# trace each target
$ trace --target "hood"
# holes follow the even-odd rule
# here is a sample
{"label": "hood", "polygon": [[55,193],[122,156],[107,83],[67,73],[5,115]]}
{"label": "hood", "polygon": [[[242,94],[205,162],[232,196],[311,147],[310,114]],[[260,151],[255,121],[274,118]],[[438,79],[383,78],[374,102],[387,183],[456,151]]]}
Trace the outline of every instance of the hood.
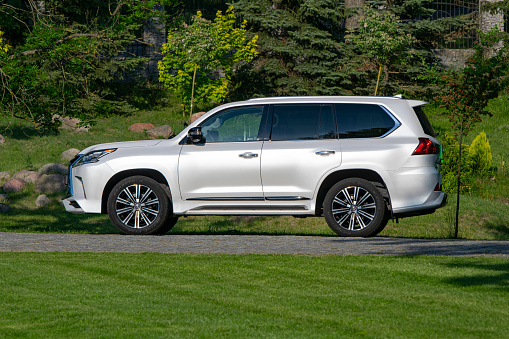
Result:
{"label": "hood", "polygon": [[143,147],[154,146],[158,144],[165,139],[159,139],[157,140],[149,140],[133,141],[123,142],[107,143],[95,145],[89,147],[81,151],[80,154],[86,154],[92,151],[96,150],[100,150],[114,148],[126,148]]}

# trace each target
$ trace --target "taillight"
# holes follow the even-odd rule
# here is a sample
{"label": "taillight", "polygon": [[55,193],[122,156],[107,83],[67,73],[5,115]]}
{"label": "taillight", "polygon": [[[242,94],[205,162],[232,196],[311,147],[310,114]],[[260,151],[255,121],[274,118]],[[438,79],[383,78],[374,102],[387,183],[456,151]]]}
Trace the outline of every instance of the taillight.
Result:
{"label": "taillight", "polygon": [[428,138],[419,138],[419,144],[414,151],[412,155],[437,154],[441,153],[440,152],[440,148]]}

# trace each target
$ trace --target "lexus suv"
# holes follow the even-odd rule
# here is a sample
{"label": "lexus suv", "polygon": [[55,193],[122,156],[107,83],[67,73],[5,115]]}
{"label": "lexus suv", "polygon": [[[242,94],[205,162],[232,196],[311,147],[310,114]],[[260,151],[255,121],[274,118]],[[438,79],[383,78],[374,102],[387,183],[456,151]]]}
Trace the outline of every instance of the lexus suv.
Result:
{"label": "lexus suv", "polygon": [[84,149],[69,165],[69,196],[64,200],[65,210],[75,213],[107,213],[112,223],[122,232],[128,234],[164,234],[174,226],[180,216],[197,215],[291,215],[300,217],[323,216],[332,230],[341,236],[373,236],[382,231],[389,219],[432,213],[445,202],[445,195],[441,189],[440,158],[441,146],[431,125],[420,107],[427,102],[391,97],[318,96],[261,98],[226,104],[212,109],[171,139],[100,144]]}

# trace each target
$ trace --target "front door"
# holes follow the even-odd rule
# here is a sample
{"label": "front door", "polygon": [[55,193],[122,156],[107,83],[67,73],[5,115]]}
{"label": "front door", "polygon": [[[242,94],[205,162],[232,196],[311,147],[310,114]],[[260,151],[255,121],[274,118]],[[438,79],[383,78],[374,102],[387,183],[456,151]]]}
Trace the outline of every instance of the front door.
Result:
{"label": "front door", "polygon": [[263,200],[263,194],[260,173],[260,163],[266,119],[265,106],[259,105],[228,109],[217,113],[202,123],[201,128],[205,141],[199,144],[186,144],[182,146],[179,161],[178,174],[182,200]]}

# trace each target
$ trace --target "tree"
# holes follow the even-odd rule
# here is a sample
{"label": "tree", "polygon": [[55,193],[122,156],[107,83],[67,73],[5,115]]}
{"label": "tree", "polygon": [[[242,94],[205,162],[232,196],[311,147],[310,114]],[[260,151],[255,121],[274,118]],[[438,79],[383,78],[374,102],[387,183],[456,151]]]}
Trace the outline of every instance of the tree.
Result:
{"label": "tree", "polygon": [[299,1],[239,0],[234,3],[236,9],[248,23],[253,33],[259,36],[259,57],[252,63],[245,66],[235,79],[237,86],[232,99],[244,99],[256,96],[294,95],[332,95],[349,94],[362,73],[355,65],[353,50],[343,43],[345,14],[344,7],[335,0],[305,0]]}
{"label": "tree", "polygon": [[445,107],[458,141],[459,148],[457,174],[457,199],[455,229],[455,237],[458,237],[459,210],[460,202],[461,168],[462,142],[463,136],[468,134],[477,122],[481,121],[483,115],[491,116],[490,112],[486,111],[489,100],[497,97],[499,93],[507,84],[507,72],[508,68],[507,57],[507,48],[500,48],[494,51],[493,47],[498,41],[498,32],[492,31],[485,34],[479,31],[480,40],[475,46],[473,55],[467,59],[465,70],[456,76],[446,75],[442,78],[446,92],[438,98],[442,107]]}
{"label": "tree", "polygon": [[199,11],[194,18],[191,25],[185,25],[181,28],[168,32],[168,42],[163,45],[162,52],[164,56],[158,65],[161,82],[168,88],[174,90],[181,99],[183,108],[183,116],[188,108],[191,115],[194,100],[203,102],[212,101],[219,103],[223,102],[227,96],[231,79],[239,63],[251,61],[257,54],[256,47],[257,35],[250,39],[246,39],[246,21],[242,22],[239,28],[235,28],[236,16],[231,5],[224,14],[219,10],[213,22],[204,19]]}
{"label": "tree", "polygon": [[125,53],[125,47],[136,39],[136,33],[145,19],[153,15],[160,15],[152,8],[158,2],[154,0],[138,1],[132,0],[114,1],[107,3],[97,0],[90,0],[84,4],[77,0],[67,1],[45,1],[44,9],[36,2],[28,0],[28,8],[20,8],[11,6],[0,12],[0,22],[5,22],[9,19],[18,22],[25,23],[26,17],[31,17],[30,21],[22,26],[25,31],[25,36],[22,40],[15,36],[11,39],[15,42],[9,51],[0,55],[0,91],[3,99],[0,105],[0,114],[5,114],[32,122],[44,131],[55,130],[60,122],[52,117],[56,115],[77,117],[84,121],[88,122],[99,116],[129,110],[129,106],[122,102],[116,101],[111,86],[115,80],[122,79],[123,75],[133,70],[144,62],[144,58],[130,57]]}
{"label": "tree", "polygon": [[365,7],[364,13],[359,22],[359,29],[356,31],[349,31],[346,39],[363,52],[365,57],[375,62],[379,70],[374,95],[376,96],[379,85],[380,75],[383,69],[385,76],[385,84],[389,79],[389,68],[394,64],[404,64],[408,58],[411,51],[410,47],[414,39],[411,35],[403,31],[400,20],[395,14],[388,10],[377,9],[370,7]]}

